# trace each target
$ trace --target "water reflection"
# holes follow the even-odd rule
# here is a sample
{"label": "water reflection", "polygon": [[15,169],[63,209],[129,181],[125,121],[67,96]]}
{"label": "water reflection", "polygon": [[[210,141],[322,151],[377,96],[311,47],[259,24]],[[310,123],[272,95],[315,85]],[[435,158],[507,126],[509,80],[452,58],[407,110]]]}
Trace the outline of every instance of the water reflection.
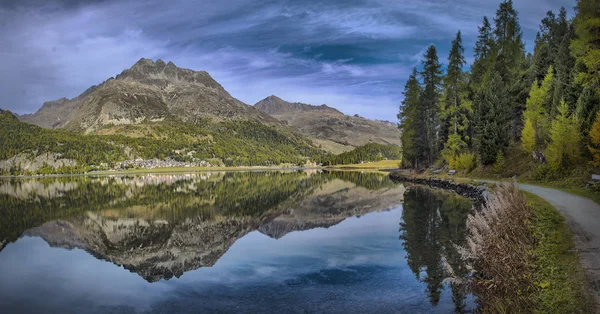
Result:
{"label": "water reflection", "polygon": [[[402,219],[400,226],[401,236],[407,255],[407,263],[418,280],[427,283],[426,291],[432,305],[437,305],[439,301],[444,279],[452,276],[463,277],[467,275],[467,270],[457,250],[457,246],[464,246],[466,239],[466,220],[472,206],[470,201],[460,196],[414,185],[405,192]],[[451,288],[457,312],[462,312],[466,306],[466,295],[464,287],[452,283]]]}
{"label": "water reflection", "polygon": [[389,208],[398,203],[403,191],[382,175],[334,172],[309,175],[303,172],[248,172],[175,175],[148,175],[128,177],[97,177],[56,178],[39,180],[20,180],[3,183],[0,196],[4,205],[1,238],[4,242],[13,241],[21,235],[41,237],[54,247],[83,249],[100,258],[111,261],[137,273],[150,282],[180,276],[186,271],[213,265],[235,241],[254,229],[274,238],[280,238],[288,232],[335,225],[348,217]]}
{"label": "water reflection", "polygon": [[[467,274],[453,245],[464,243],[464,223],[470,207],[468,200],[446,193],[416,188],[406,190],[380,174],[352,172],[235,172],[94,177],[71,177],[0,181],[0,296],[0,312],[58,312],[94,313],[143,311],[158,312],[417,312],[463,311],[471,303],[460,287],[442,284],[451,267],[457,275]],[[398,221],[402,234],[398,242]]]}

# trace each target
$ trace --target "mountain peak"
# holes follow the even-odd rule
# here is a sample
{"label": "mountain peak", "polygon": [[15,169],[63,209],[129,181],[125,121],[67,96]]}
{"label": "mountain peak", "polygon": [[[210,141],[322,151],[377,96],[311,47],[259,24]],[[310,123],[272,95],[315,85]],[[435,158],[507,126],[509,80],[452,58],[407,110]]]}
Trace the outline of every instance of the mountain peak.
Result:
{"label": "mountain peak", "polygon": [[267,97],[266,96],[265,100],[274,101],[285,101],[279,97],[275,95],[271,95]]}
{"label": "mountain peak", "polygon": [[[128,70],[146,71],[153,70],[162,70],[166,68],[175,68],[180,69],[171,61],[166,62],[161,59],[157,59],[156,62],[151,59],[141,58],[130,68]],[[191,70],[181,68],[181,70],[185,70],[195,72]]]}
{"label": "mountain peak", "polygon": [[[153,60],[145,58],[142,58],[136,62],[131,68],[140,68],[146,66],[151,66],[155,64]],[[159,61],[161,61],[160,58]]]}
{"label": "mountain peak", "polygon": [[205,71],[196,71],[178,67],[171,61],[167,63],[160,59],[155,62],[152,59],[142,58],[130,68],[125,70],[115,78],[119,80],[134,81],[148,85],[157,85],[163,87],[168,84],[179,85],[186,84],[199,85],[223,90],[222,86],[217,82]]}

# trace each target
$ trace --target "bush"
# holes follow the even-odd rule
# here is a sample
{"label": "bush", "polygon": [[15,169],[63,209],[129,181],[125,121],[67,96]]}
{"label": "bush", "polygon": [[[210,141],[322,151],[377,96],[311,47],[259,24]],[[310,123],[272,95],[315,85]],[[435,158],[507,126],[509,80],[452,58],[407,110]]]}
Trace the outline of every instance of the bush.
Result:
{"label": "bush", "polygon": [[456,161],[458,157],[454,155],[444,154],[442,154],[444,159],[448,165],[449,168],[452,169],[456,169]]}
{"label": "bush", "polygon": [[475,168],[476,164],[476,158],[475,154],[469,153],[461,153],[455,160],[455,169],[458,170],[465,170],[469,172]]}
{"label": "bush", "polygon": [[537,181],[543,181],[548,179],[552,177],[553,172],[551,168],[548,164],[539,164],[533,171],[533,179]]}

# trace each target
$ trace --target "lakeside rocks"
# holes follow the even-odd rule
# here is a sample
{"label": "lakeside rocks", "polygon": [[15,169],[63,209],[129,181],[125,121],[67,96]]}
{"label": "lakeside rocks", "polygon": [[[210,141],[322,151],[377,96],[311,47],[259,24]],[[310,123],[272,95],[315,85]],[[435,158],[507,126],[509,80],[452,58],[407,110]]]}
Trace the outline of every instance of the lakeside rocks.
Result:
{"label": "lakeside rocks", "polygon": [[459,183],[448,180],[441,179],[433,177],[424,178],[418,177],[409,177],[397,172],[393,172],[388,176],[394,181],[415,183],[448,190],[454,191],[458,194],[473,200],[480,200],[484,199],[487,192],[487,185],[484,184],[477,186],[471,184]]}

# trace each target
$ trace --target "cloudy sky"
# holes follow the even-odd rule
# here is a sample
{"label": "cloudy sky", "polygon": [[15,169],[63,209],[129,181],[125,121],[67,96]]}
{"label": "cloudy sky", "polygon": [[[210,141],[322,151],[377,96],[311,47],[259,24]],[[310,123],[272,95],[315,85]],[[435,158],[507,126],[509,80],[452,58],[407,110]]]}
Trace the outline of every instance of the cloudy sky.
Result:
{"label": "cloudy sky", "polygon": [[[235,97],[251,105],[272,93],[290,101],[330,105],[350,114],[395,121],[404,81],[413,66],[418,65],[426,46],[436,44],[442,62],[446,61],[450,43],[458,29],[462,31],[467,61],[472,62],[472,47],[483,16],[493,17],[500,0],[349,0],[339,1],[317,0],[202,0],[198,1],[176,0],[55,1],[1,0],[0,6],[0,107],[22,114],[37,110],[44,101],[76,96],[93,84],[97,84],[129,67],[142,57],[172,61],[180,67],[207,71]],[[548,10],[556,11],[564,5],[572,16],[575,0],[514,0],[524,32],[527,50],[531,51],[539,22]]]}

